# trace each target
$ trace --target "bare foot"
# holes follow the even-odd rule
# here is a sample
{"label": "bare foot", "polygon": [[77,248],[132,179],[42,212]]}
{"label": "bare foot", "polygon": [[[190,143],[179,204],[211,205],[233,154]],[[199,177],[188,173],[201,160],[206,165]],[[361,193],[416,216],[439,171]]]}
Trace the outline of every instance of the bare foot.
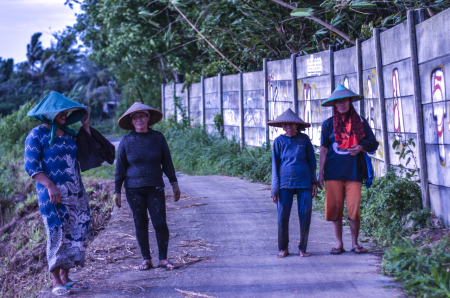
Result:
{"label": "bare foot", "polygon": [[305,252],[299,251],[300,258],[301,257],[309,257],[312,255],[310,254]]}
{"label": "bare foot", "polygon": [[152,264],[151,260],[144,260],[142,264],[138,265],[137,269],[140,270],[148,270],[152,268],[153,268],[153,264]]}
{"label": "bare foot", "polygon": [[[70,290],[66,289],[62,283],[57,283],[53,282],[53,286],[52,293],[56,294],[57,295],[69,294],[72,293]],[[61,289],[56,289],[56,288],[60,288]]]}
{"label": "bare foot", "polygon": [[288,249],[281,251],[280,253],[276,255],[278,259],[279,258],[283,258],[289,255],[289,253]]}

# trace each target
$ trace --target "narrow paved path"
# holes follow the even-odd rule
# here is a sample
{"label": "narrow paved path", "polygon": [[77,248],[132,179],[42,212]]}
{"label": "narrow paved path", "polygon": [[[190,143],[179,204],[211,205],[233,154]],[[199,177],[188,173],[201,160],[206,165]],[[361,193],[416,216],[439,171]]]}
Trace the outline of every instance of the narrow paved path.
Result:
{"label": "narrow paved path", "polygon": [[[140,272],[132,268],[141,261],[134,233],[134,227],[130,211],[124,199],[122,209],[115,211],[109,227],[94,241],[89,250],[89,259],[85,268],[76,272],[76,276],[88,284],[89,290],[71,296],[94,297],[208,297],[186,293],[190,292],[217,297],[387,297],[402,296],[401,292],[387,287],[393,285],[390,279],[376,273],[378,260],[373,254],[359,255],[349,252],[336,256],[330,255],[329,251],[334,245],[334,238],[331,224],[316,216],[312,220],[308,249],[312,256],[308,258],[300,258],[297,254],[299,230],[297,213],[293,209],[290,228],[291,255],[283,259],[276,259],[277,241],[276,206],[271,202],[270,191],[266,185],[248,182],[243,179],[219,176],[190,176],[179,174],[180,187],[185,196],[177,204],[168,199],[168,220],[171,237],[169,248],[169,257],[178,262],[193,262],[182,269],[170,271],[159,269]],[[153,257],[156,264],[157,250],[153,230],[149,229]],[[350,234],[347,229],[344,234],[346,250],[351,247]],[[50,297],[48,289],[41,297]]]}

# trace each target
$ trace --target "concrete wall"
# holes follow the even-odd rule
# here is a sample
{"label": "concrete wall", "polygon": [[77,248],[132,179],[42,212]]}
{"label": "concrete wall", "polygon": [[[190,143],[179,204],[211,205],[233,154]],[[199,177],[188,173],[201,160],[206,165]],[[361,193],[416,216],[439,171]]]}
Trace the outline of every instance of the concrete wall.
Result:
{"label": "concrete wall", "polygon": [[331,107],[321,107],[322,101],[328,98],[331,93],[330,64],[330,54],[328,50],[320,53],[298,57],[296,58],[298,101],[299,118],[313,125],[304,132],[308,134],[314,145],[320,146],[321,138],[321,125],[323,121],[332,116],[333,110]]}
{"label": "concrete wall", "polygon": [[163,111],[164,115],[164,116],[166,119],[173,116],[174,114],[174,85],[172,84],[168,85],[166,85],[164,89],[164,98],[165,102],[164,109],[166,111]]}
{"label": "concrete wall", "polygon": [[419,67],[421,98],[423,109],[423,115],[427,166],[431,208],[434,213],[443,216],[446,223],[450,223],[450,100],[450,39],[449,35],[450,29],[450,10],[446,10],[432,18],[416,25],[417,52]]}
{"label": "concrete wall", "polygon": [[190,117],[193,119],[192,124],[194,125],[201,124],[202,118],[202,100],[201,96],[202,92],[202,88],[201,83],[195,83],[190,86],[189,93],[189,107]]}
{"label": "concrete wall", "polygon": [[261,70],[260,72],[246,73],[243,74],[243,92],[244,120],[244,134],[245,144],[251,146],[262,146],[265,142],[265,127],[264,102],[264,74]]}
{"label": "concrete wall", "polygon": [[[450,94],[450,23],[450,8],[425,22],[420,12],[408,13],[408,20],[384,32],[375,29],[373,37],[363,42],[358,41],[355,47],[339,50],[332,48],[328,51],[276,61],[266,61],[264,71],[222,77],[221,86],[218,77],[204,79],[203,83],[192,84],[187,102],[190,106],[190,115],[194,122],[203,124],[208,131],[214,131],[212,119],[216,113],[220,113],[220,94],[223,99],[223,114],[225,135],[249,146],[260,146],[267,141],[272,141],[283,132],[281,128],[266,127],[266,120],[272,120],[289,108],[298,113],[299,117],[313,125],[306,132],[315,146],[320,146],[322,122],[333,115],[333,108],[320,106],[323,100],[328,98],[333,88],[341,84],[364,96],[364,100],[352,103],[359,114],[365,117],[380,144],[378,150],[371,155],[376,177],[384,175],[386,170],[393,168],[399,170],[401,166],[412,169],[424,167],[420,174],[424,196],[424,206],[430,206],[435,214],[442,215],[446,223],[450,224]],[[412,147],[414,158],[409,164],[399,158],[397,151],[391,147],[396,139],[404,141],[413,140],[416,146]],[[166,116],[173,114],[173,85],[166,85],[164,95]],[[205,97],[205,119],[202,123],[202,89]],[[177,96],[181,95],[177,85]],[[218,92],[222,86],[222,95]]]}
{"label": "concrete wall", "polygon": [[[188,106],[188,101],[187,103],[188,98],[187,93],[188,93],[186,89],[183,92],[183,84],[181,83],[177,83],[179,84],[175,84],[176,88],[176,94],[175,95],[179,103],[185,112]],[[182,117],[183,117],[182,112],[183,111],[178,108],[177,109],[177,121],[181,121]]]}
{"label": "concrete wall", "polygon": [[[294,109],[294,94],[292,80],[292,67],[290,58],[285,60],[271,61],[267,62],[268,84],[268,119],[269,121],[273,120],[289,108]],[[284,131],[280,128],[269,126],[269,136],[271,142]]]}
{"label": "concrete wall", "polygon": [[211,133],[214,131],[214,115],[219,114],[220,112],[220,106],[218,90],[219,90],[218,85],[218,77],[214,77],[210,78],[204,78],[205,100],[205,127],[208,132]]}
{"label": "concrete wall", "polygon": [[240,74],[233,75],[223,76],[222,80],[223,88],[223,108],[224,130],[225,135],[230,139],[234,138],[239,141],[240,139],[240,126],[239,103],[239,96]]}

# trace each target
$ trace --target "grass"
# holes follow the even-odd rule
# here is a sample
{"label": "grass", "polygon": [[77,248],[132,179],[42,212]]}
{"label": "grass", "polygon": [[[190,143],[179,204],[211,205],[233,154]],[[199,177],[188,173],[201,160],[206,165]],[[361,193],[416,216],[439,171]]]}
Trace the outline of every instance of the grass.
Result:
{"label": "grass", "polygon": [[[103,165],[97,168],[91,169],[87,171],[81,173],[82,177],[89,180],[113,180],[115,175],[115,164],[111,165],[104,163]],[[88,192],[87,189],[86,192]]]}

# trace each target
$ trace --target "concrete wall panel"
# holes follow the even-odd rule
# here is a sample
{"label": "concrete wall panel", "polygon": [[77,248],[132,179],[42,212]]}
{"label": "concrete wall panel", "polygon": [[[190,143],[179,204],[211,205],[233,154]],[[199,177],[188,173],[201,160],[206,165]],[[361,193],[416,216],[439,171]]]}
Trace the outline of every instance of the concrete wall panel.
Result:
{"label": "concrete wall panel", "polygon": [[[443,101],[435,103],[423,105],[424,128],[425,136],[425,143],[438,145],[439,144],[445,144],[450,145],[450,120],[448,115],[450,108],[450,101]],[[444,114],[445,111],[448,114]]]}
{"label": "concrete wall panel", "polygon": [[363,70],[367,70],[376,67],[375,48],[375,44],[374,39],[373,37],[361,43],[362,60],[362,64]]}
{"label": "concrete wall panel", "polygon": [[410,57],[410,45],[408,24],[406,21],[384,32],[380,33],[380,37],[382,60],[382,66],[388,65],[393,63]]}
{"label": "concrete wall panel", "polygon": [[267,64],[269,80],[272,81],[276,81],[291,80],[292,78],[292,64],[290,59],[286,59],[284,60],[268,61]]}
{"label": "concrete wall panel", "polygon": [[246,127],[245,128],[244,133],[245,137],[245,141],[246,145],[251,146],[261,146],[264,144],[265,140],[265,130],[264,128]]}
{"label": "concrete wall panel", "polygon": [[234,74],[236,75],[227,75],[222,77],[222,84],[223,92],[234,91],[239,91],[239,74]]}
{"label": "concrete wall panel", "polygon": [[213,77],[209,78],[205,78],[204,80],[205,90],[205,94],[208,93],[217,93],[219,88],[218,85],[218,77]]}
{"label": "concrete wall panel", "polygon": [[193,83],[190,87],[190,97],[201,97],[201,92],[202,92],[201,88],[201,84],[200,82],[198,83]]}
{"label": "concrete wall panel", "polygon": [[450,8],[444,11],[439,13],[435,16],[417,25],[416,26],[416,39],[419,46],[417,48],[418,60],[419,64],[429,60],[450,54],[450,40],[449,36],[450,28]]}
{"label": "concrete wall panel", "polygon": [[[330,74],[330,62],[329,51],[324,51],[318,53],[302,56],[296,58],[297,74],[297,79],[301,79],[314,76],[321,76]],[[315,70],[315,74],[310,74]]]}
{"label": "concrete wall panel", "polygon": [[[410,169],[414,169],[420,165],[418,164],[416,165],[412,157],[413,156],[409,156],[405,159],[399,159],[399,155],[395,153],[403,150],[403,144],[397,149],[392,148],[393,143],[396,139],[398,140],[402,140],[405,142],[409,140],[409,139],[413,139],[414,143],[417,144],[417,134],[401,133],[403,134],[389,133],[388,134],[390,160],[391,164],[395,166],[402,165],[406,168]],[[418,146],[412,146],[408,149],[412,150],[415,157],[418,158]],[[411,157],[411,161],[407,164],[408,157]]]}
{"label": "concrete wall panel", "polygon": [[261,71],[257,72],[243,73],[243,89],[244,91],[251,90],[263,90],[264,88],[264,74],[263,71]]}
{"label": "concrete wall panel", "polygon": [[[223,92],[223,110],[224,126],[227,127],[233,126],[233,135],[236,128],[237,130],[237,136],[239,136],[239,127],[240,123],[239,116],[239,91],[235,91],[231,92]],[[229,128],[228,131],[232,131]]]}
{"label": "concrete wall panel", "polygon": [[[178,83],[177,85],[176,83],[176,96],[179,104],[186,113],[187,116],[187,95],[186,88],[183,92],[183,85],[182,83]],[[177,121],[181,121],[182,119],[182,112],[178,107],[177,109]]]}
{"label": "concrete wall panel", "polygon": [[[277,81],[273,80],[269,80],[268,100],[269,108],[269,121],[275,119],[289,108],[294,109],[293,104],[293,88],[291,80]],[[271,140],[273,140],[282,133],[282,129],[278,128],[270,127],[270,131],[269,136]]]}
{"label": "concrete wall panel", "polygon": [[387,66],[383,67],[384,93],[385,98],[390,98],[414,95],[414,88],[412,75],[411,62],[410,58],[398,62],[394,63]]}
{"label": "concrete wall panel", "polygon": [[433,213],[437,216],[442,216],[444,222],[448,224],[450,221],[450,188],[430,184],[429,187],[430,197],[431,209]]}
{"label": "concrete wall panel", "polygon": [[227,138],[231,140],[233,139],[238,142],[240,141],[240,136],[239,127],[233,126],[224,126],[224,134]]}
{"label": "concrete wall panel", "polygon": [[404,97],[393,99],[385,99],[386,109],[387,126],[388,132],[405,133],[417,133],[417,123],[415,113],[415,100],[413,96]]}
{"label": "concrete wall panel", "polygon": [[353,47],[345,49],[334,52],[334,71],[335,75],[344,75],[354,73],[356,73],[357,69],[356,47]]}
{"label": "concrete wall panel", "polygon": [[192,124],[194,125],[201,124],[202,118],[202,112],[201,97],[190,97],[190,117],[192,120]]}
{"label": "concrete wall panel", "polygon": [[444,57],[427,62],[423,64],[419,65],[420,83],[421,95],[421,99],[423,104],[445,100],[450,100],[450,92],[447,91],[450,90],[450,55],[445,57]]}
{"label": "concrete wall panel", "polygon": [[[428,170],[428,179],[429,183],[446,187],[450,187],[450,145],[426,145],[427,162]],[[447,198],[450,200],[450,197]]]}
{"label": "concrete wall panel", "polygon": [[335,85],[336,87],[340,84],[351,90],[356,93],[358,93],[358,88],[357,73],[355,72],[353,73],[341,75],[336,75],[335,78]]}

